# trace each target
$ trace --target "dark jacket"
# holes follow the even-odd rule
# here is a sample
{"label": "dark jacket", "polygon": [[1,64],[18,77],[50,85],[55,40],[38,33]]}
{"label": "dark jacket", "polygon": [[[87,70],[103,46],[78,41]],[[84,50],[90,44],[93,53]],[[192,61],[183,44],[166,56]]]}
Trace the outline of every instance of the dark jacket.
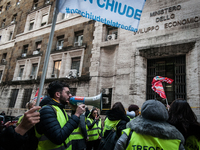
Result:
{"label": "dark jacket", "polygon": [[[80,117],[80,121],[79,126],[81,130],[82,136],[83,134],[84,139],[77,140],[73,140],[72,138],[72,150],[81,150],[87,147],[86,146],[87,133],[85,121],[85,115],[82,114]],[[73,115],[75,112],[72,112]]]}
{"label": "dark jacket", "polygon": [[[117,127],[117,136],[120,137],[121,135],[121,131],[125,129],[126,129],[126,125],[130,120],[124,113],[118,110],[112,109],[108,111],[107,110],[107,115],[106,117],[111,121],[122,120],[117,124],[116,129]],[[104,137],[106,137],[108,135],[109,131],[107,131],[104,133]]]}
{"label": "dark jacket", "polygon": [[12,126],[7,127],[9,128],[4,128],[6,129],[2,131],[0,135],[0,150],[17,150],[21,149],[24,144],[26,141],[28,137],[26,134],[23,136],[19,135],[21,134],[16,133],[14,127]]}
{"label": "dark jacket", "polygon": [[[39,134],[44,134],[49,140],[55,144],[59,145],[65,142],[65,141],[73,131],[76,127],[77,129],[80,120],[78,116],[72,115],[71,119],[68,115],[68,122],[61,128],[59,123],[57,120],[57,115],[53,109],[49,106],[47,106],[43,107],[45,105],[54,105],[59,107],[63,112],[64,114],[64,105],[63,105],[60,103],[55,102],[54,100],[49,97],[46,97],[41,101],[40,106],[42,107],[40,110],[40,121],[37,125],[36,123],[36,129]],[[63,119],[65,119],[64,117]]]}

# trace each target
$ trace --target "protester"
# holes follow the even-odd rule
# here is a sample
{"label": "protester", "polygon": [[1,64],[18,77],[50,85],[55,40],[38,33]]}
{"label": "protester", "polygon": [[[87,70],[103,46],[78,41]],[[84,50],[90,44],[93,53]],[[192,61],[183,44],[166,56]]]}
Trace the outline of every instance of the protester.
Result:
{"label": "protester", "polygon": [[186,141],[184,146],[186,150],[195,150],[200,149],[200,123],[197,122],[197,118],[187,101],[182,99],[178,99],[174,101],[173,101],[171,105],[170,106],[169,113],[169,117],[168,122],[176,127],[183,135]]}
{"label": "protester", "polygon": [[[33,100],[30,100],[30,101],[26,103],[26,108],[29,110],[35,106],[36,104],[37,103]],[[22,120],[24,115],[22,115],[19,119],[17,123],[16,122],[16,126],[18,126]]]}
{"label": "protester", "polygon": [[100,140],[102,136],[102,128],[101,119],[96,108],[93,108],[91,112],[86,121],[86,124],[88,129],[87,131],[89,139],[88,138],[87,146],[87,150],[97,150],[100,142]]}
{"label": "protester", "polygon": [[24,113],[24,118],[23,118],[21,123],[15,128],[12,126],[7,127],[9,128],[5,128],[0,135],[0,148],[2,148],[5,150],[16,150],[21,149],[26,142],[28,138],[27,134],[26,136],[27,131],[29,131],[34,125],[40,121],[40,113],[35,111],[39,110],[41,108],[40,106],[36,106]]}
{"label": "protester", "polygon": [[79,125],[77,129],[74,129],[74,130],[70,136],[72,140],[72,150],[84,150],[86,147],[87,133],[85,121],[85,116],[83,113],[80,117],[80,121]]}
{"label": "protester", "polygon": [[87,106],[85,109],[85,117],[87,118],[90,113],[90,111]]}
{"label": "protester", "polygon": [[104,125],[103,136],[106,137],[107,137],[107,136],[113,127],[116,126],[116,130],[118,138],[121,136],[121,131],[126,128],[127,121],[128,122],[131,120],[126,116],[126,112],[124,108],[124,107],[121,102],[116,102],[112,107],[112,109],[107,111],[107,115],[105,121],[104,120]]}
{"label": "protester", "polygon": [[[80,120],[80,116],[85,110],[85,106],[86,105],[82,104],[78,106],[74,106],[70,104],[69,103],[69,99],[71,96],[69,88],[69,85],[63,82],[59,81],[53,81],[53,82],[49,84],[47,91],[49,95],[42,100],[40,104],[42,107],[40,110],[40,114],[41,118],[40,122],[36,125],[36,135],[39,139],[38,148],[38,150],[49,149],[72,149],[70,134],[78,127]],[[73,114],[70,118],[65,111],[64,108],[66,103],[68,103],[72,109],[72,110],[76,110],[74,116]]]}
{"label": "protester", "polygon": [[5,116],[5,112],[3,110],[0,114],[1,115]]}
{"label": "protester", "polygon": [[173,126],[168,123],[167,120],[169,116],[167,111],[164,105],[160,102],[156,100],[147,100],[143,105],[141,109],[141,115],[132,120],[128,123],[127,124],[127,129],[123,130],[123,133],[117,142],[115,146],[115,150],[126,150],[124,149],[130,150],[135,149],[162,150],[172,149],[173,150],[184,150],[183,144],[184,142],[184,138],[182,134]]}
{"label": "protester", "polygon": [[128,108],[128,110],[129,112],[134,111],[135,112],[135,116],[136,118],[139,114],[139,107],[137,105],[131,104]]}

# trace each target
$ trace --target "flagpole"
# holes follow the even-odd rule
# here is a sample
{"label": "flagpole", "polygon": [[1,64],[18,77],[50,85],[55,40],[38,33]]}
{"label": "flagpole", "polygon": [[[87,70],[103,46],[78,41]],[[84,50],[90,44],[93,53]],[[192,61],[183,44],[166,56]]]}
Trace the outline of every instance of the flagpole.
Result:
{"label": "flagpole", "polygon": [[58,11],[57,7],[59,2],[59,0],[56,0],[55,6],[54,7],[53,18],[52,22],[50,35],[49,37],[49,41],[48,43],[46,52],[45,57],[44,63],[43,70],[40,82],[39,90],[36,103],[36,106],[39,106],[40,99],[42,92],[44,84],[46,74],[49,60],[51,50],[53,37],[55,29],[56,22],[57,18]]}

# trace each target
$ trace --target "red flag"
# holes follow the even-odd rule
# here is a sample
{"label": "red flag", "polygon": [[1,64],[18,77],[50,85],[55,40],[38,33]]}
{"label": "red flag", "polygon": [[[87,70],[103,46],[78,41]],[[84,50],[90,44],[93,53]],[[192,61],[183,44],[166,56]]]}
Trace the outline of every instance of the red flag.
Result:
{"label": "red flag", "polygon": [[153,78],[152,85],[152,90],[159,94],[162,98],[166,99],[166,97],[162,83],[162,82],[166,82],[170,84],[175,80],[165,77],[157,76]]}
{"label": "red flag", "polygon": [[[39,87],[38,90],[37,90],[34,98],[32,99],[35,101],[37,101],[38,91],[39,93]],[[43,96],[40,97],[40,103],[43,98]]]}
{"label": "red flag", "polygon": [[35,97],[37,97],[39,91],[39,87],[38,90],[36,92]]}

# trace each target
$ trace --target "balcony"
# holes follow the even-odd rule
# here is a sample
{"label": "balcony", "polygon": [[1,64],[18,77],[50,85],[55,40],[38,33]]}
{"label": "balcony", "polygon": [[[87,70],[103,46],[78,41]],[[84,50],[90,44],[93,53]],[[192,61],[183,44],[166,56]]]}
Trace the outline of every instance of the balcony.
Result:
{"label": "balcony", "polygon": [[18,57],[17,60],[30,58],[35,57],[42,56],[43,54],[43,52],[36,50],[34,50],[31,54],[29,53],[22,53],[21,56]]}

